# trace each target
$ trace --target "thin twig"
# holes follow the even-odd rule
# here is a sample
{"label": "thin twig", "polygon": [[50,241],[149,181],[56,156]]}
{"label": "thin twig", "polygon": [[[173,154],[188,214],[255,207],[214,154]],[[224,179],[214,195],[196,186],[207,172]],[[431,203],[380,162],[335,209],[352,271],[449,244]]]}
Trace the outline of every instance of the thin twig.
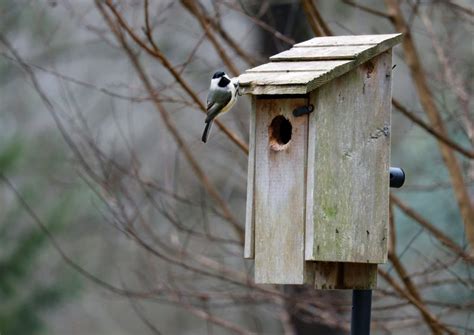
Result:
{"label": "thin twig", "polygon": [[[243,242],[243,229],[231,212],[226,202],[221,196],[215,187],[204,172],[191,151],[180,134],[177,128],[158,99],[153,99],[154,106],[159,113],[166,126],[176,143],[187,159],[198,179],[209,194],[217,203],[222,210],[224,216],[231,224],[239,239]],[[142,82],[145,88],[152,97],[158,97],[158,93],[154,89],[146,73],[136,55],[127,43],[123,35],[110,16],[104,9],[101,0],[96,0],[96,5],[110,29],[114,34],[128,56],[131,62]],[[107,2],[106,4],[111,11],[115,14],[116,12],[115,8]],[[118,24],[122,26],[119,21]]]}
{"label": "thin twig", "polygon": [[[419,96],[420,102],[430,121],[432,127],[438,131],[442,135],[447,136],[446,127],[436,105],[435,100],[427,82],[426,76],[411,34],[409,25],[406,22],[398,0],[385,0],[392,22],[397,31],[405,34],[402,44],[406,62],[410,69],[415,86]],[[449,172],[453,186],[453,188],[463,220],[466,236],[471,247],[474,251],[474,209],[466,186],[461,168],[452,148],[443,142],[438,140],[440,151],[444,162]]]}
{"label": "thin twig", "polygon": [[474,159],[474,151],[470,151],[462,147],[456,143],[436,129],[432,127],[426,123],[420,118],[410,111],[404,106],[396,99],[392,99],[392,103],[395,108],[401,113],[413,122],[432,135],[438,140],[442,142],[458,152],[471,159]]}
{"label": "thin twig", "polygon": [[[418,309],[425,319],[426,318],[432,324],[436,325],[440,331],[442,330],[449,334],[454,335],[458,333],[448,328],[443,324],[432,314],[427,310],[425,305],[424,305],[409,293],[404,290],[391,276],[381,269],[379,268],[378,273],[389,285],[393,287],[398,294],[406,299],[414,306]],[[433,332],[436,334],[441,334],[441,332]]]}
{"label": "thin twig", "polygon": [[467,253],[459,246],[446,235],[441,231],[430,223],[420,215],[414,210],[405,204],[395,195],[391,194],[390,197],[390,201],[403,211],[407,215],[414,220],[429,232],[442,244],[466,261],[470,263],[474,263],[474,257],[473,257]]}
{"label": "thin twig", "polygon": [[312,29],[316,36],[331,36],[332,34],[331,30],[323,19],[317,8],[314,4],[313,0],[301,0],[302,5],[307,17],[309,23]]}
{"label": "thin twig", "polygon": [[277,39],[289,45],[293,45],[297,42],[295,40],[291,38],[286,36],[277,30],[275,29],[270,25],[259,19],[254,16],[250,15],[237,6],[233,4],[226,1],[220,0],[219,1],[227,7],[239,12],[250,20],[262,29],[270,33],[271,34]]}
{"label": "thin twig", "polygon": [[185,9],[186,8],[190,14],[194,16],[198,21],[206,35],[208,39],[211,43],[222,61],[227,67],[233,76],[239,76],[239,71],[234,63],[230,58],[230,57],[224,49],[221,44],[214,35],[210,28],[211,26],[210,22],[207,20],[201,12],[196,0],[179,0]]}
{"label": "thin twig", "polygon": [[369,7],[355,2],[356,1],[348,0],[340,0],[344,3],[348,5],[368,13],[377,16],[382,17],[388,19],[390,19],[390,15],[386,13]]}
{"label": "thin twig", "polygon": [[431,19],[424,13],[420,13],[419,16],[425,27],[432,42],[433,48],[443,70],[442,72],[445,78],[447,85],[453,92],[457,98],[463,112],[461,115],[462,120],[465,126],[467,134],[472,144],[474,144],[474,126],[470,109],[469,107],[470,103],[470,97],[461,80],[451,66],[451,61],[443,49],[434,31]]}
{"label": "thin twig", "polygon": [[[396,249],[396,237],[394,217],[393,206],[393,202],[390,202],[389,207],[389,212],[390,234],[389,244],[388,257],[399,276],[402,280],[406,288],[411,295],[421,303],[419,304],[425,304],[422,300],[420,295],[416,287],[411,280],[406,271],[397,254]],[[437,328],[437,324],[433,323],[426,315],[422,313],[422,316],[427,324],[431,329],[434,334],[440,334]],[[389,275],[389,272],[386,274]]]}
{"label": "thin twig", "polygon": [[[108,0],[105,3],[114,15],[120,25],[132,39],[139,46],[150,55],[159,60],[163,67],[168,70],[173,77],[180,85],[183,89],[200,108],[203,113],[207,113],[207,108],[190,86],[161,51],[155,43],[153,43],[151,48],[137,36],[135,32],[131,29],[122,16],[116,9],[114,5]],[[248,145],[241,139],[225,126],[224,126],[220,120],[216,120],[215,123],[227,136],[232,141],[248,156]]]}
{"label": "thin twig", "polygon": [[257,61],[235,41],[233,37],[226,31],[220,21],[216,18],[211,17],[207,12],[206,14],[205,8],[199,1],[195,1],[199,4],[195,7],[196,11],[192,12],[192,15],[196,16],[199,22],[207,22],[221,37],[236,53],[242,59],[250,66],[257,66]]}

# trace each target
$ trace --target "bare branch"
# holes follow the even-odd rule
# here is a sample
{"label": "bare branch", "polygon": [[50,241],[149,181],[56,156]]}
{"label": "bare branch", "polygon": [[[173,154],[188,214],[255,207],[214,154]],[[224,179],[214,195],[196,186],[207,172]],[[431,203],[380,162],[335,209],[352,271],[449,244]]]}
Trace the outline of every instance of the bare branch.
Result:
{"label": "bare branch", "polygon": [[430,223],[420,215],[401,201],[399,198],[392,194],[390,196],[390,201],[398,207],[407,215],[414,220],[423,227],[429,232],[440,242],[447,247],[453,252],[469,263],[474,263],[474,258],[468,254],[460,247],[441,231]]}
{"label": "bare branch", "polygon": [[441,330],[442,331],[453,335],[458,333],[450,329],[445,325],[441,323],[436,317],[427,310],[425,305],[418,300],[409,293],[404,290],[394,279],[383,270],[379,268],[378,273],[389,285],[393,287],[398,294],[406,299],[413,305],[418,309],[425,319],[429,321],[429,322],[432,327],[433,334],[442,334]]}
{"label": "bare branch", "polygon": [[[240,240],[243,241],[243,229],[234,217],[229,208],[226,202],[221,196],[202,169],[192,153],[181,136],[178,130],[157,98],[153,100],[156,109],[159,113],[166,125],[169,131],[191,166],[198,179],[209,194],[218,204],[223,211],[223,215],[231,224]],[[106,12],[100,0],[96,0],[96,5],[112,31],[128,56],[137,73],[150,96],[154,97],[158,96],[151,83],[146,73],[138,59],[125,40],[124,36],[118,29],[110,16]],[[117,17],[117,12],[113,6],[107,1],[107,5]]]}
{"label": "bare branch", "polygon": [[313,0],[301,0],[302,5],[305,12],[310,25],[313,31],[316,36],[331,36],[332,33],[328,26],[322,18],[322,17],[315,5],[314,6]]}
{"label": "bare branch", "polygon": [[390,19],[390,15],[386,13],[369,7],[355,2],[356,1],[348,0],[340,0],[344,3],[348,5],[361,10],[370,14],[388,19]]}
{"label": "bare branch", "polygon": [[[132,39],[137,44],[150,55],[159,60],[165,69],[167,69],[184,90],[200,108],[203,113],[207,112],[206,106],[204,104],[199,98],[196,92],[193,91],[188,83],[184,80],[180,74],[160,50],[155,43],[152,43],[152,48],[148,47],[133,31],[128,25],[112,3],[107,0],[106,4],[116,18],[118,23],[127,33]],[[226,127],[218,120],[214,121],[222,131],[246,154],[248,154],[248,145],[245,143]]]}
{"label": "bare branch", "polygon": [[201,12],[196,0],[182,0],[180,1],[184,8],[197,19],[205,33],[208,39],[214,47],[218,54],[220,58],[227,67],[233,76],[239,76],[239,71],[226,52],[214,35],[210,28],[210,22],[206,20],[204,16]]}
{"label": "bare branch", "polygon": [[[402,44],[406,61],[409,67],[422,105],[431,123],[431,126],[444,136],[447,134],[443,120],[436,106],[434,98],[429,88],[424,71],[422,66],[413,40],[411,35],[410,28],[406,22],[397,0],[385,0],[393,24],[398,31],[405,34]],[[472,249],[474,247],[474,211],[469,194],[467,190],[463,175],[457,159],[454,154],[452,148],[441,141],[438,141],[442,157],[451,177],[454,192],[456,196],[464,224],[466,235]]]}
{"label": "bare branch", "polygon": [[401,113],[413,122],[432,135],[439,141],[443,142],[445,144],[458,152],[471,159],[474,159],[474,151],[469,151],[465,149],[453,141],[448,137],[441,133],[436,129],[425,123],[421,118],[417,117],[414,113],[410,111],[405,107],[396,99],[392,99],[392,103],[395,108]]}
{"label": "bare branch", "polygon": [[[205,11],[203,6],[199,2],[199,1],[181,0],[181,2],[186,9],[196,18],[205,32],[211,42],[219,53],[225,54],[224,50],[218,50],[222,48],[215,38],[213,38],[212,33],[209,27],[212,27],[231,48],[235,51],[238,56],[251,66],[256,66],[257,64],[256,60],[247,52],[240,47],[239,45],[232,37],[224,28],[220,22],[213,18],[208,15]],[[233,62],[231,65],[234,66]]]}
{"label": "bare branch", "polygon": [[228,2],[223,0],[218,0],[222,3],[229,8],[239,12],[253,22],[258,26],[271,34],[277,39],[289,45],[293,45],[297,42],[295,40],[291,38],[286,36],[280,32],[273,28],[273,27],[254,16],[249,15],[247,12],[242,11],[239,7]]}

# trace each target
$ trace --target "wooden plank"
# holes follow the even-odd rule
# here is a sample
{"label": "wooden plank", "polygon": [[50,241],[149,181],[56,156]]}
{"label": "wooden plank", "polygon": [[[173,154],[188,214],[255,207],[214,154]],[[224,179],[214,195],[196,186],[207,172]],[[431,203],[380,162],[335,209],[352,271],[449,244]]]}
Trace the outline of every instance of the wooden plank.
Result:
{"label": "wooden plank", "polygon": [[344,267],[343,288],[348,289],[376,289],[377,285],[377,272],[378,266],[377,264],[357,263],[343,263]]}
{"label": "wooden plank", "polygon": [[329,60],[350,60],[354,59],[363,52],[371,48],[375,48],[377,45],[360,45],[358,46],[338,46],[316,47],[292,48],[270,57],[271,62],[280,61],[306,61]]}
{"label": "wooden plank", "polygon": [[342,285],[342,278],[343,272],[342,268],[344,263],[326,262],[315,262],[315,268],[314,289],[339,289]]}
{"label": "wooden plank", "polygon": [[316,77],[307,84],[306,87],[307,92],[312,92],[317,88],[346,73],[353,69],[357,63],[357,61],[353,61],[341,65],[336,67],[332,70],[321,74],[320,76]]}
{"label": "wooden plank", "polygon": [[[313,72],[313,78],[306,83],[294,84],[296,83],[285,82],[281,76],[279,81],[275,81],[276,84],[257,85],[257,83],[264,83],[266,79],[258,80],[259,76],[258,73],[253,73],[257,79],[253,82],[251,80],[247,82],[241,83],[241,94],[248,94],[260,95],[267,94],[302,94],[310,92],[338,77],[348,72],[357,65],[361,64],[365,57],[362,57],[355,60],[343,62],[341,65],[335,67],[331,70],[324,72]],[[306,81],[309,77],[305,77],[302,82]]]}
{"label": "wooden plank", "polygon": [[[291,114],[293,110],[307,103],[307,99],[300,98],[268,99],[256,99],[256,120],[255,181],[255,283],[285,284],[303,284],[307,278],[306,265],[304,259],[304,226],[305,190],[306,144],[308,121],[308,117],[304,116],[296,118]],[[291,141],[280,151],[272,150],[269,132],[269,127],[273,119],[280,114],[288,119],[292,126]]]}
{"label": "wooden plank", "polygon": [[317,37],[294,45],[294,47],[303,47],[326,46],[360,45],[377,44],[384,42],[389,42],[393,43],[392,46],[398,44],[401,40],[402,34],[389,34],[367,35],[359,35],[337,36]]}
{"label": "wooden plank", "polygon": [[261,65],[251,69],[247,70],[246,73],[261,72],[290,72],[313,71],[324,71],[331,70],[338,66],[351,62],[347,60],[335,61],[327,60],[329,61],[312,61],[304,62],[306,61],[296,62],[286,62],[282,61],[276,62],[272,62]]}
{"label": "wooden plank", "polygon": [[254,237],[255,232],[254,211],[254,193],[255,159],[255,134],[256,98],[252,97],[252,106],[250,114],[249,137],[249,152],[248,159],[247,182],[247,189],[246,212],[245,232],[244,253],[244,258],[249,259],[254,259],[255,242]]}
{"label": "wooden plank", "polygon": [[[314,173],[316,160],[316,151],[317,125],[316,121],[318,113],[314,112],[308,115],[308,141],[307,162],[306,185],[306,195],[305,218],[305,260],[310,260],[314,259],[313,253],[314,245],[314,237],[315,233],[314,228],[314,216],[313,209],[314,205],[315,177]],[[310,101],[315,101],[314,91],[310,95]]]}
{"label": "wooden plank", "polygon": [[316,77],[317,77],[325,72],[319,71],[313,72],[279,72],[257,73],[245,73],[239,76],[239,85],[245,86],[250,84],[259,86],[268,85],[296,85],[307,84]]}
{"label": "wooden plank", "polygon": [[[239,78],[245,79],[240,83],[242,94],[253,94],[257,95],[270,94],[302,94],[310,92],[332,80],[348,72],[359,65],[364,63],[375,56],[388,50],[402,40],[402,34],[392,34],[388,35],[380,35],[381,39],[389,37],[378,44],[351,46],[311,47],[295,47],[289,50],[271,57],[272,62],[260,66],[250,70]],[[291,72],[298,72],[300,68],[303,73],[303,68],[313,62],[322,63],[322,66],[331,64],[335,66],[327,66],[327,71],[315,71],[306,76],[293,75],[284,77],[277,75],[277,78],[269,78],[267,83],[266,78],[258,75],[251,77],[244,77],[251,73],[255,74],[261,71],[266,72],[275,69],[279,69],[278,62],[283,62],[282,68],[288,68]],[[328,57],[337,57],[332,60],[327,60]],[[297,65],[301,63],[306,63],[303,65]],[[289,82],[284,81],[286,77]],[[343,60],[347,58],[353,60]],[[261,87],[259,86],[271,86],[269,87]],[[292,63],[295,65],[287,65]],[[293,71],[290,69],[297,69]]]}
{"label": "wooden plank", "polygon": [[391,52],[387,52],[321,87],[310,96],[315,112],[311,114],[311,123],[316,125],[315,145],[309,144],[314,150],[315,164],[314,171],[307,171],[314,174],[314,196],[313,209],[306,208],[313,211],[313,242],[305,246],[311,250],[305,254],[307,260],[339,262],[382,263],[386,261],[387,247],[390,135],[391,67]]}
{"label": "wooden plank", "polygon": [[329,262],[314,262],[315,275],[314,282],[314,289],[376,289],[377,283],[377,264],[351,263]]}
{"label": "wooden plank", "polygon": [[272,61],[294,61],[327,60],[357,59],[357,63],[360,64],[377,55],[391,48],[401,41],[403,35],[399,34],[392,38],[377,44],[362,45],[326,46],[304,47],[294,47],[289,50],[280,53],[269,58]]}
{"label": "wooden plank", "polygon": [[278,86],[274,85],[267,85],[263,86],[241,86],[239,90],[241,94],[264,95],[291,95],[306,94],[306,85],[282,85]]}
{"label": "wooden plank", "polygon": [[[305,84],[279,85],[271,84],[273,85],[256,85],[256,83],[261,83],[262,81],[249,82],[241,83],[241,94],[252,94],[256,95],[273,94],[277,95],[280,94],[304,94],[312,91],[316,88],[349,71],[354,67],[354,61],[344,61],[338,66],[326,72],[314,72],[313,78]],[[254,73],[255,77],[259,77],[262,74]],[[252,86],[245,86],[250,84]],[[282,84],[284,81],[280,81]]]}

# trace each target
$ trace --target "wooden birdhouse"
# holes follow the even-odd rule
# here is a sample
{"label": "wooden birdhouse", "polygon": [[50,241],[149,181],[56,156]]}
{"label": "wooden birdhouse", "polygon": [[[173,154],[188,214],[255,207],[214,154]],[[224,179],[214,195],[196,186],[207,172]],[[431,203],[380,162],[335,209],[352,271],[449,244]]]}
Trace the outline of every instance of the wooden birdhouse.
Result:
{"label": "wooden birdhouse", "polygon": [[255,281],[259,283],[280,284],[312,284],[317,288],[367,289],[376,287],[377,265],[387,260],[389,186],[390,128],[391,97],[392,47],[401,41],[401,34],[385,35],[341,36],[316,38],[294,45],[291,49],[270,57],[270,62],[248,70],[239,77],[241,93],[252,95],[245,245],[245,258],[255,259]]}

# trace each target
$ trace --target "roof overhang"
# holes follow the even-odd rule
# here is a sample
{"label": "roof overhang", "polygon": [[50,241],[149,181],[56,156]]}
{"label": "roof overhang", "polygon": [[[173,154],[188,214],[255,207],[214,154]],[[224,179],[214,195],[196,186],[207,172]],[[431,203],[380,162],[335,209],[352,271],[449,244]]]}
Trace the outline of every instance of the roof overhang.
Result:
{"label": "roof overhang", "polygon": [[342,36],[318,37],[295,45],[290,49],[270,57],[270,62],[248,70],[239,77],[240,90],[241,94],[265,95],[294,94],[305,94],[346,73],[359,65],[384,52],[401,42],[403,34],[385,34],[381,35],[364,35]]}

